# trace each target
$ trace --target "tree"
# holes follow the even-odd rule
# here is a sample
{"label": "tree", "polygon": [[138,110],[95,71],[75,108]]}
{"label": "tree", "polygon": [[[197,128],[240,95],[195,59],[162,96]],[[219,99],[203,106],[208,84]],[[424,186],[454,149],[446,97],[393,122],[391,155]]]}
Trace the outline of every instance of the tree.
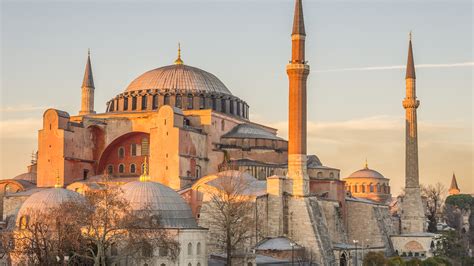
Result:
{"label": "tree", "polygon": [[226,262],[228,266],[232,265],[232,257],[236,250],[242,247],[246,240],[250,239],[253,235],[251,230],[255,227],[253,216],[254,212],[253,203],[255,199],[251,197],[250,188],[250,180],[240,172],[234,171],[226,171],[224,175],[212,181],[212,188],[208,190],[209,200],[206,207],[208,212],[208,226],[212,229],[214,233],[213,237],[217,244],[221,246],[226,253]]}
{"label": "tree", "polygon": [[428,228],[428,232],[437,232],[437,219],[439,216],[441,211],[441,207],[443,204],[443,200],[445,196],[446,192],[445,186],[440,183],[436,183],[435,185],[431,185],[421,186],[421,195],[426,199],[427,213],[428,211],[427,217],[429,221]]}
{"label": "tree", "polygon": [[374,266],[385,265],[387,264],[387,260],[384,255],[383,252],[375,252],[371,251],[367,253],[364,258],[363,263],[364,266]]}
{"label": "tree", "polygon": [[[119,260],[126,257],[132,257],[137,256],[140,252],[151,255],[150,252],[143,252],[146,250],[151,249],[156,246],[168,250],[169,257],[174,260],[177,256],[179,252],[179,245],[166,230],[162,229],[159,220],[159,216],[150,210],[143,210],[139,212],[131,210],[130,206],[127,200],[122,197],[120,188],[108,187],[104,189],[86,192],[86,199],[85,203],[68,203],[71,205],[63,207],[68,209],[73,210],[77,218],[77,224],[81,229],[82,234],[80,240],[81,244],[88,248],[84,250],[74,251],[74,256],[86,259],[92,260],[95,265],[107,265],[111,253],[115,260]],[[112,249],[120,248],[120,252],[112,252]]]}

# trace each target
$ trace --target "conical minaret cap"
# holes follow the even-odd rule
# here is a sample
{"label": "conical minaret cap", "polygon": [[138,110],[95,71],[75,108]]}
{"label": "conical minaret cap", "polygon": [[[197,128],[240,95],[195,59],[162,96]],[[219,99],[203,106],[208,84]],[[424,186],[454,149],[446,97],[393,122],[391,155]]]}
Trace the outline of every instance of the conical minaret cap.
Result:
{"label": "conical minaret cap", "polygon": [[292,35],[306,35],[305,30],[303,14],[302,0],[296,0],[295,3],[294,17],[293,26]]}
{"label": "conical minaret cap", "polygon": [[451,183],[450,190],[459,190],[455,174],[453,173],[452,179]]}
{"label": "conical minaret cap", "polygon": [[88,52],[88,56],[86,65],[85,72],[83,80],[82,87],[95,88],[93,78],[91,63],[90,56],[90,49]]}
{"label": "conical minaret cap", "polygon": [[416,79],[415,68],[413,56],[412,42],[411,37],[411,32],[410,35],[409,44],[408,55],[406,73],[406,79],[411,78]]}

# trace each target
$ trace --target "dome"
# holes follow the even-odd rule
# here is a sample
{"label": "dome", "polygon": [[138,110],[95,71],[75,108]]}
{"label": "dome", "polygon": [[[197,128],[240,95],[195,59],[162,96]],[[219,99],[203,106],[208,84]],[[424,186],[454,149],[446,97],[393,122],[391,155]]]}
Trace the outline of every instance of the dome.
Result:
{"label": "dome", "polygon": [[220,93],[229,95],[233,95],[222,82],[214,75],[198,68],[182,64],[175,64],[154,69],[144,73],[130,83],[126,90],[128,92],[152,89],[157,89],[161,91],[170,91],[181,92],[185,91],[195,93],[205,92],[210,93]]}
{"label": "dome", "polygon": [[79,201],[84,200],[82,196],[76,192],[67,189],[61,188],[50,188],[37,192],[33,194],[25,200],[20,209],[18,213],[17,218],[18,219],[33,212],[35,213],[39,213],[48,211],[49,209],[59,207],[62,203],[70,201]]}
{"label": "dome", "polygon": [[371,178],[382,179],[386,179],[384,176],[377,171],[370,169],[367,166],[366,168],[359,170],[353,173],[349,176],[346,178]]}
{"label": "dome", "polygon": [[171,228],[196,228],[197,224],[194,218],[190,207],[179,194],[172,189],[159,183],[150,181],[134,181],[121,186],[125,197],[130,203],[132,210],[142,210],[149,208],[159,214],[161,223],[164,227]]}

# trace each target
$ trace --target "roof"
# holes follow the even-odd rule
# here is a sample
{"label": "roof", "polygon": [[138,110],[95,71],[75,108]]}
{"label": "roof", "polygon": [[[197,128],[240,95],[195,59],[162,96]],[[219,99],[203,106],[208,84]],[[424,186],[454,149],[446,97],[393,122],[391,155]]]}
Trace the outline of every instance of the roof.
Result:
{"label": "roof", "polygon": [[[263,240],[258,243],[255,247],[256,250],[281,250],[279,251],[297,249],[303,248],[285,237],[276,237],[274,238],[268,238]],[[294,244],[294,246],[291,245]]]}
{"label": "roof", "polygon": [[410,38],[409,43],[409,47],[407,63],[406,75],[406,79],[409,78],[416,78],[414,61],[413,56],[412,44],[411,37]]}
{"label": "roof", "polygon": [[364,168],[354,172],[346,178],[367,178],[386,179],[382,174],[375,170],[371,169],[370,169],[367,167]]}
{"label": "roof", "polygon": [[83,80],[82,87],[95,88],[94,85],[92,70],[90,58],[90,53],[89,51],[88,56],[85,71]]}
{"label": "roof", "polygon": [[195,93],[203,92],[214,93],[220,93],[232,95],[229,89],[214,75],[198,68],[182,64],[175,64],[154,69],[144,73],[130,83],[126,90],[128,92],[152,89],[156,89],[164,91],[168,91],[178,93],[186,92]]}
{"label": "roof", "polygon": [[133,211],[134,210],[149,210],[157,212],[160,218],[161,225],[166,228],[198,228],[197,224],[194,218],[190,207],[179,194],[172,189],[160,183],[149,181],[134,181],[126,184],[121,187],[124,194],[124,198],[128,200]]}
{"label": "roof", "polygon": [[279,140],[283,140],[283,139],[268,131],[260,127],[251,124],[243,123],[245,124],[240,124],[235,127],[230,131],[222,136],[222,138],[249,138],[262,139]]}
{"label": "roof", "polygon": [[293,24],[292,35],[297,34],[302,35],[306,35],[305,33],[304,20],[303,13],[302,0],[296,0],[295,2],[294,19]]}
{"label": "roof", "polygon": [[454,172],[452,178],[450,188],[450,190],[459,190],[456,178]]}
{"label": "roof", "polygon": [[265,181],[258,180],[247,172],[242,172],[235,170],[227,170],[229,171],[224,171],[217,174],[217,178],[211,180],[205,183],[210,186],[212,186],[218,189],[223,189],[224,184],[232,184],[234,181],[236,185],[242,184],[242,191],[239,191],[240,195],[255,196],[260,196],[266,194],[266,187],[267,185]]}

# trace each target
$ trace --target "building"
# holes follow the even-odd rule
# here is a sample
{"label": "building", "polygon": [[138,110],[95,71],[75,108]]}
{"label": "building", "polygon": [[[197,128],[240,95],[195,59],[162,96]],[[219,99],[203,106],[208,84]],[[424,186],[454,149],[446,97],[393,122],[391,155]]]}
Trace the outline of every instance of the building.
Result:
{"label": "building", "polygon": [[347,177],[343,179],[345,182],[346,191],[350,192],[352,196],[371,200],[378,202],[386,203],[391,200],[391,195],[390,190],[389,179],[386,178],[376,170],[370,169],[368,168],[368,164],[366,163],[364,168],[357,171],[351,174]]}

